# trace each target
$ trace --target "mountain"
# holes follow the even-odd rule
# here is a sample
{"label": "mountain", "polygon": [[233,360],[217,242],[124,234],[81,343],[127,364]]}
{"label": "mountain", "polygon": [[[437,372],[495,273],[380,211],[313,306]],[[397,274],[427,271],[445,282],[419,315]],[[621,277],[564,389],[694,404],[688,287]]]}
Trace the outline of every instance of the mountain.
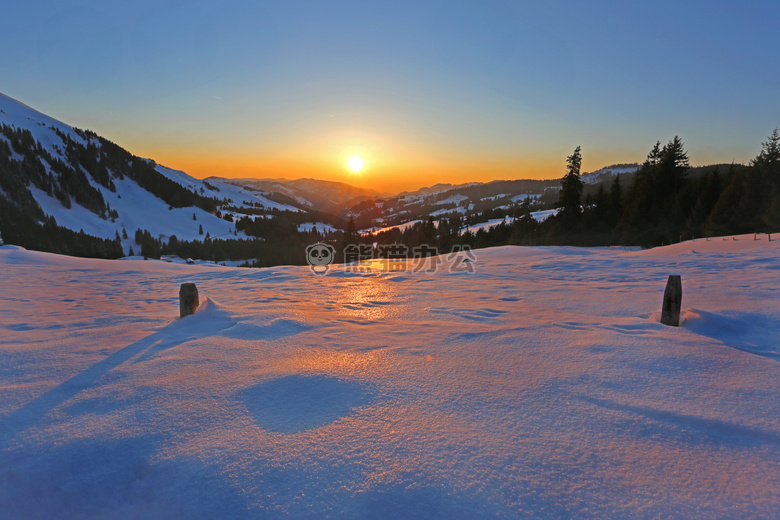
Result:
{"label": "mountain", "polygon": [[[136,230],[148,231],[149,235],[165,244],[174,235],[180,240],[203,240],[206,236],[228,240],[250,238],[238,223],[242,217],[253,218],[288,212],[300,213],[300,207],[265,197],[262,192],[219,180],[205,181],[134,155],[95,133],[67,125],[5,95],[0,94],[0,230],[7,242],[26,241],[27,246],[87,256],[120,256],[139,246],[134,234]],[[92,243],[90,247],[70,246],[73,242]],[[306,215],[300,215],[301,222],[309,220]]]}
{"label": "mountain", "polygon": [[228,179],[216,177],[209,177],[207,181],[219,181],[262,193],[264,197],[297,207],[301,209],[330,213],[338,213],[343,206],[369,198],[380,196],[375,190],[360,188],[344,183],[306,178],[294,180],[284,179],[254,179],[250,178]]}

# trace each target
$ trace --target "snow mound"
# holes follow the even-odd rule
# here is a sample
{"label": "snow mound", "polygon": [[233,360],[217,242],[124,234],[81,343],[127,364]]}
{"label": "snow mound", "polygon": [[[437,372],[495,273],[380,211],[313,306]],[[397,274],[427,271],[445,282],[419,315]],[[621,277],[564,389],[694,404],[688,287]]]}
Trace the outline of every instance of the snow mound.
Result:
{"label": "snow mound", "polygon": [[712,313],[697,309],[688,309],[683,315],[681,320],[683,327],[693,332],[719,341],[728,346],[744,351],[780,360],[780,344],[778,340],[780,336],[780,320],[758,313],[730,313],[730,315]]}

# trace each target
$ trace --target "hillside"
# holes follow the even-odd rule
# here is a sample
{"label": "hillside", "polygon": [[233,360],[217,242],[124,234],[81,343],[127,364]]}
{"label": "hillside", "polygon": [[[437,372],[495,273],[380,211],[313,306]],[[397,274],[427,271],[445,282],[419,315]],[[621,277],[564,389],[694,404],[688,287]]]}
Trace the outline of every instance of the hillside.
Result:
{"label": "hillside", "polygon": [[[8,213],[0,219],[0,224],[7,228],[14,224],[33,222],[53,222],[65,229],[112,241],[119,235],[122,255],[139,246],[134,239],[134,231],[141,229],[164,241],[174,235],[180,240],[203,240],[205,235],[227,239],[247,239],[247,235],[238,229],[234,221],[222,218],[220,208],[230,208],[236,221],[240,216],[275,211],[300,211],[295,207],[270,200],[261,193],[223,182],[207,182],[136,156],[92,132],[79,130],[38,112],[0,93],[0,196]],[[14,235],[13,230],[3,229],[7,238]]]}
{"label": "hillside", "polygon": [[[388,226],[428,218],[462,218],[470,225],[486,222],[492,218],[505,216],[527,199],[532,202],[532,208],[537,211],[555,209],[560,189],[560,179],[538,180],[519,179],[468,183],[459,185],[439,184],[411,192],[405,192],[393,197],[379,197],[363,200],[348,209],[346,214],[355,218],[361,227]],[[603,185],[608,189],[616,176],[621,175],[623,183],[630,182],[639,164],[619,164],[605,167],[595,171],[583,173],[581,179],[587,188],[584,193],[595,193],[597,187]]]}
{"label": "hillside", "polygon": [[309,209],[321,212],[338,214],[343,206],[358,199],[374,197],[380,195],[374,190],[360,188],[344,183],[314,179],[298,179],[294,180],[284,179],[223,179],[214,177],[209,179],[219,180],[235,185],[259,191],[267,197],[278,200],[284,200],[303,209]]}

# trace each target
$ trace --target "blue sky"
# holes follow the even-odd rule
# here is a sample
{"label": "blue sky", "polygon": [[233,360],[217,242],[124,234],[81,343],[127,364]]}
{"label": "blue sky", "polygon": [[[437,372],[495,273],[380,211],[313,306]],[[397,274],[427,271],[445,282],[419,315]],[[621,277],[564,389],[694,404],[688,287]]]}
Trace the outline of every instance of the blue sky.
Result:
{"label": "blue sky", "polygon": [[[93,130],[134,152],[195,175],[317,177],[389,189],[419,187],[424,184],[500,178],[551,178],[563,175],[566,155],[582,144],[585,171],[616,162],[641,161],[657,139],[665,142],[680,134],[694,164],[751,160],[771,130],[780,124],[780,37],[780,7],[771,2],[633,2],[403,1],[288,1],[270,2],[18,2],[4,7],[0,25],[0,91],[68,123]],[[345,165],[351,155],[363,155],[367,167],[360,179],[348,175]]]}

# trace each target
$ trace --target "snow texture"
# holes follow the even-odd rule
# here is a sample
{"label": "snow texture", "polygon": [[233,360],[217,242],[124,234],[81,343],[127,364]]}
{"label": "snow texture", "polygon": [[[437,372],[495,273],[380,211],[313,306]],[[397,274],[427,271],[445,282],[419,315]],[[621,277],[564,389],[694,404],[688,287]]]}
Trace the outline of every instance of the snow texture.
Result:
{"label": "snow texture", "polygon": [[[109,261],[73,258],[0,246],[0,510],[4,519],[55,518],[284,518],[394,519],[779,518],[780,505],[780,242],[749,236],[694,241],[645,251],[612,248],[506,247],[475,251],[474,273],[447,270],[451,259],[441,256],[437,271],[351,272],[336,265],[326,276],[315,276],[305,267],[243,269],[136,260]],[[662,295],[669,273],[683,276],[683,318],[679,329],[659,324]],[[198,284],[202,304],[195,315],[178,320],[178,288],[184,281]]]}

